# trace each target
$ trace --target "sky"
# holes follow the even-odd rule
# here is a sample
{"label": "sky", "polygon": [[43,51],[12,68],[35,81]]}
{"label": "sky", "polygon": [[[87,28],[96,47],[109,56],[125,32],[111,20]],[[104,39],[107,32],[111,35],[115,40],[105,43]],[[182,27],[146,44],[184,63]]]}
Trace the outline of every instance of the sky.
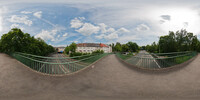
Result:
{"label": "sky", "polygon": [[4,34],[9,32],[10,29],[15,28],[20,28],[23,32],[28,33],[32,36],[38,38],[42,38],[47,43],[54,46],[65,46],[71,44],[72,42],[79,43],[103,43],[107,44],[119,42],[122,43],[126,43],[129,41],[136,42],[139,46],[150,44],[155,41],[156,42],[158,41],[160,36],[167,35],[169,31],[177,31],[185,28],[188,32],[192,32],[200,39],[200,1],[196,0],[0,0],[0,37]]}

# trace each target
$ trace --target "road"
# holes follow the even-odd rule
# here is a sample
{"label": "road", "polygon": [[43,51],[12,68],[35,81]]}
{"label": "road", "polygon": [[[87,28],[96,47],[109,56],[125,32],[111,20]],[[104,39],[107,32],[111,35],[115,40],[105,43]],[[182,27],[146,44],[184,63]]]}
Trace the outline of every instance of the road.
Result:
{"label": "road", "polygon": [[140,51],[137,55],[130,58],[125,61],[131,64],[135,65],[139,67],[150,68],[161,68],[161,67],[157,62],[155,59],[150,59],[153,58],[152,55],[151,55],[147,52],[143,50],[144,51]]}
{"label": "road", "polygon": [[42,75],[32,71],[14,59],[5,54],[0,54],[0,100],[200,100],[200,70],[199,66],[200,62],[200,54],[192,62],[187,65],[183,67],[168,71],[157,72],[145,71],[137,69],[131,68],[123,63],[117,59],[115,55],[110,55],[106,57],[98,62],[91,68],[77,74],[68,76],[57,77]]}
{"label": "road", "polygon": [[[40,65],[42,66],[39,68],[39,70],[40,72],[56,74],[64,74],[72,72],[78,69],[78,68],[82,68],[86,66],[85,64],[81,64],[77,62],[77,63],[62,64],[58,64],[61,63],[65,63],[75,61],[73,60],[65,57],[67,57],[67,56],[63,54],[57,53],[53,53],[55,54],[52,54],[48,57],[52,57],[57,58],[59,59],[53,59],[49,60],[50,59],[45,60],[45,62],[53,63],[57,63],[57,64],[52,65],[54,66],[47,64]],[[60,59],[61,58],[67,58],[65,59]]]}

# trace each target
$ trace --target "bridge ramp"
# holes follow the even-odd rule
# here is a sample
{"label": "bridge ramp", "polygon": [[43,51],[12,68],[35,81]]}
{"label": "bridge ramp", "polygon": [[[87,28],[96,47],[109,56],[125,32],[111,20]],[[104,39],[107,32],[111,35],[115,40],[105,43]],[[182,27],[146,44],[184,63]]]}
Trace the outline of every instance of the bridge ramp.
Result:
{"label": "bridge ramp", "polygon": [[120,62],[115,55],[111,55],[105,58],[98,62],[90,69],[84,72],[79,73],[71,76],[55,77],[42,75],[32,71],[20,63],[16,60],[4,54],[0,54],[0,100],[50,100],[88,100],[131,100],[135,99],[146,100],[172,100],[187,100],[191,99],[195,100],[199,100],[200,96],[200,67],[199,69],[200,61],[200,55],[192,62],[188,65],[184,67],[174,71],[162,72],[164,73],[147,72],[133,69]]}

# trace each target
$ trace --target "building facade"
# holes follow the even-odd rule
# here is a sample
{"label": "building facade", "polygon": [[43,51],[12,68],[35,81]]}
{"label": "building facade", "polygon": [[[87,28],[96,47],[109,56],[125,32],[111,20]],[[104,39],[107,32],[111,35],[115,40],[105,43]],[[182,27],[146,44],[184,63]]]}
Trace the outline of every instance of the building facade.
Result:
{"label": "building facade", "polygon": [[94,51],[99,50],[103,50],[105,54],[106,53],[111,53],[112,51],[112,47],[102,43],[80,43],[76,45],[78,46],[77,47],[76,52],[88,53],[92,53]]}

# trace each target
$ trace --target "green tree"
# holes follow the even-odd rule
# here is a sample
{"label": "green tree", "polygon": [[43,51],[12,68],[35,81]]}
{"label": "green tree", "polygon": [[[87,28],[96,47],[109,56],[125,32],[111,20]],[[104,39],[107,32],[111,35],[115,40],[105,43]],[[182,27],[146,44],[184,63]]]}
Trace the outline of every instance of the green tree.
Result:
{"label": "green tree", "polygon": [[77,47],[76,43],[72,42],[74,43],[70,44],[69,48],[72,53],[76,52]]}
{"label": "green tree", "polygon": [[71,47],[67,46],[64,51],[65,51],[66,54],[69,54],[70,48]]}
{"label": "green tree", "polygon": [[139,50],[139,46],[135,43],[133,42],[129,42],[126,44],[128,47],[130,52],[135,52]]}
{"label": "green tree", "polygon": [[31,35],[27,33],[23,33],[20,29],[16,28],[11,29],[7,34],[5,34],[1,37],[0,44],[1,52],[9,53],[16,52],[22,52],[31,54],[40,55],[48,55],[50,53],[55,51],[53,47],[47,44],[41,39],[40,38],[36,39],[35,38],[30,36]]}
{"label": "green tree", "polygon": [[122,47],[120,43],[118,41],[115,46],[115,51],[120,52],[122,51]]}
{"label": "green tree", "polygon": [[122,52],[128,52],[129,51],[129,47],[125,44],[123,44],[122,47]]}

